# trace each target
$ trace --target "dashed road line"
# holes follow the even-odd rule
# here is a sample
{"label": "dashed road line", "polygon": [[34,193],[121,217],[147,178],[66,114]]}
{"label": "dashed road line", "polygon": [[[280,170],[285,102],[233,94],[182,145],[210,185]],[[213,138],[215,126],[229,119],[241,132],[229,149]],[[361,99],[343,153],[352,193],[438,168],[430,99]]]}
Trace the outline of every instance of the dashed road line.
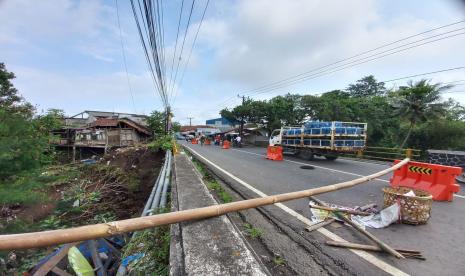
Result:
{"label": "dashed road line", "polygon": [[[410,275],[397,268],[379,259],[373,255],[365,251],[358,250],[352,249],[348,249],[366,261],[374,265],[389,274],[394,275]],[[225,170],[206,158],[190,147],[186,145],[182,145],[187,148],[198,157],[199,157],[209,164],[229,177],[233,179],[240,184],[251,190],[258,195],[262,197],[268,196],[267,195],[244,181]],[[274,205],[296,218],[300,221],[307,225],[313,225],[312,221],[293,210],[281,203],[276,203]],[[336,241],[346,242],[344,239],[332,232],[324,228],[320,228],[315,231],[317,231],[328,238],[332,239]]]}

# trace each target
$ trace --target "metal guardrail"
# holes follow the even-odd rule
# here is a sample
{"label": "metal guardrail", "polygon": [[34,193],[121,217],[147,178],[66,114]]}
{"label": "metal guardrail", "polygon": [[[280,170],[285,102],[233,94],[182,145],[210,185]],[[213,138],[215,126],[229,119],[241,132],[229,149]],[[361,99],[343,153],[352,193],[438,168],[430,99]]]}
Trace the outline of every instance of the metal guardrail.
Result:
{"label": "metal guardrail", "polygon": [[[165,156],[165,160],[163,165],[153,186],[152,190],[148,199],[144,207],[141,217],[152,215],[157,209],[166,207],[168,188],[170,182],[172,158],[172,154],[170,150],[167,150]],[[126,267],[121,264],[118,268],[116,276],[122,276],[127,274]],[[141,232],[135,232],[133,237],[137,235],[137,234]]]}
{"label": "metal guardrail", "polygon": [[363,150],[358,151],[354,154],[345,154],[348,156],[365,159],[369,159],[385,161],[392,161],[396,159],[411,158],[409,159],[418,161],[422,160],[422,151],[417,149],[406,149],[383,147],[367,147]]}

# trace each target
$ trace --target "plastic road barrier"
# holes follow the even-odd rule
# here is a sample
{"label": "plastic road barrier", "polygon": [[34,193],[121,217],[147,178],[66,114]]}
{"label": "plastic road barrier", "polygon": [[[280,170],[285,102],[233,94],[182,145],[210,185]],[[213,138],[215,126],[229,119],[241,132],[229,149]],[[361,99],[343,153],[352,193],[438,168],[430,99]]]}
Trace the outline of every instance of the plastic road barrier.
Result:
{"label": "plastic road barrier", "polygon": [[280,146],[268,146],[267,150],[267,154],[266,159],[277,161],[282,161],[283,159],[283,148]]}
{"label": "plastic road barrier", "polygon": [[211,145],[211,141],[208,139],[206,139],[204,143],[206,145]]}
{"label": "plastic road barrier", "polygon": [[[390,182],[391,186],[396,187],[400,186],[423,190],[427,191],[432,194],[433,200],[442,201],[453,201],[453,193],[458,192],[461,187],[456,182],[455,178],[462,173],[462,168],[442,165],[410,161],[404,166],[395,170]],[[395,160],[394,165],[400,162],[400,160]]]}
{"label": "plastic road barrier", "polygon": [[194,139],[191,140],[191,143],[194,144],[198,144],[198,140],[194,138]]}
{"label": "plastic road barrier", "polygon": [[230,147],[230,142],[228,140],[224,140],[226,141],[223,141],[223,145],[222,148],[225,149],[229,149]]}

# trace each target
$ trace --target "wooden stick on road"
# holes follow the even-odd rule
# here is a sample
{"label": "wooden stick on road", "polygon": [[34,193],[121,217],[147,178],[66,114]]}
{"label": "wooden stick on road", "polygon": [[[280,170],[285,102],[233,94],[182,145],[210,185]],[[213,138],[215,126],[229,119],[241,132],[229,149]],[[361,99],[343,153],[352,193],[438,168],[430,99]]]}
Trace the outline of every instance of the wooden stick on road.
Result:
{"label": "wooden stick on road", "polygon": [[360,211],[354,210],[350,210],[338,208],[329,207],[316,205],[310,204],[310,208],[319,209],[334,212],[339,212],[351,214],[356,215],[366,216],[371,215],[371,213]]}
{"label": "wooden stick on road", "polygon": [[[360,227],[360,226],[338,212],[334,212],[334,213],[337,217],[353,227],[353,228],[357,230],[374,242],[385,251],[398,258],[404,259],[405,257],[401,254],[379,239],[367,231]],[[321,205],[322,206],[328,207],[329,206],[325,203],[313,197],[309,197],[310,199],[311,200]]]}
{"label": "wooden stick on road", "polygon": [[[355,243],[347,242],[342,242],[330,240],[326,240],[326,244],[331,246],[347,248],[354,249],[381,252],[385,251],[383,249],[376,245],[368,245]],[[422,255],[420,251],[409,250],[403,249],[394,249],[398,252],[407,258],[414,258],[423,260],[427,260]]]}

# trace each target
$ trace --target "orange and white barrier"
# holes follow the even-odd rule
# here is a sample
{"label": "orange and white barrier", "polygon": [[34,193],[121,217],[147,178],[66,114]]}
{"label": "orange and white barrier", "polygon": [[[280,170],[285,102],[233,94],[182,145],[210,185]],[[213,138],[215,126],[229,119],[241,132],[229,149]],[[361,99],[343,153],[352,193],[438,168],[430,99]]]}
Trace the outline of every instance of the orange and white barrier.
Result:
{"label": "orange and white barrier", "polygon": [[267,154],[266,159],[277,161],[282,161],[283,159],[283,148],[280,146],[268,146],[267,150]]}
{"label": "orange and white barrier", "polygon": [[[410,161],[405,165],[395,170],[390,182],[391,186],[395,187],[400,186],[423,190],[427,191],[432,194],[433,200],[442,201],[452,201],[454,193],[459,191],[460,187],[456,182],[455,178],[462,173],[462,168],[442,165]],[[400,160],[395,160],[394,165],[400,162]]]}
{"label": "orange and white barrier", "polygon": [[224,143],[223,144],[222,148],[225,149],[230,149],[230,141],[226,140],[222,142]]}

